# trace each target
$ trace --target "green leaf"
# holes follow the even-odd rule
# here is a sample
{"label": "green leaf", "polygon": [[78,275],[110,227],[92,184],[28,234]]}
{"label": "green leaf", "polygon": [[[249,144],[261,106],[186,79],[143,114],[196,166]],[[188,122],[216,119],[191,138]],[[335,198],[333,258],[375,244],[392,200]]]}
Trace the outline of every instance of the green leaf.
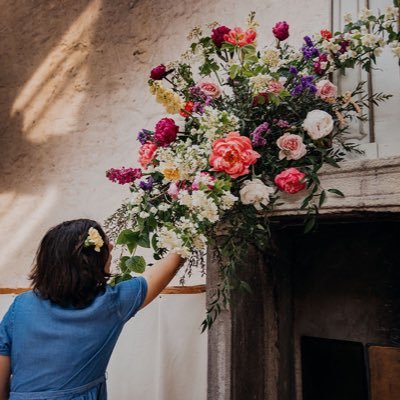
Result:
{"label": "green leaf", "polygon": [[119,263],[119,267],[122,273],[123,271],[123,273],[127,272],[127,270],[126,261],[131,257],[127,256],[124,256],[120,258]]}
{"label": "green leaf", "polygon": [[331,193],[333,193],[341,197],[345,197],[345,196],[340,190],[336,189],[328,189],[327,191]]}
{"label": "green leaf", "polygon": [[122,231],[121,231],[117,239],[116,244],[122,245],[134,242],[138,241],[137,240],[138,233],[133,231],[130,229],[126,229]]}
{"label": "green leaf", "polygon": [[252,294],[252,290],[250,286],[247,282],[243,281],[240,281],[240,289],[244,290],[249,293]]}
{"label": "green leaf", "polygon": [[307,219],[305,224],[304,233],[308,233],[311,231],[312,231],[316,224],[316,216],[312,214],[313,215],[308,215]]}
{"label": "green leaf", "polygon": [[143,256],[132,256],[126,261],[126,265],[129,269],[130,271],[138,273],[142,273],[144,272],[146,268],[146,264],[145,260]]}
{"label": "green leaf", "polygon": [[238,74],[239,74],[241,67],[240,65],[234,64],[230,67],[229,72],[229,74],[231,79],[235,79]]}
{"label": "green leaf", "polygon": [[326,199],[326,194],[325,190],[323,190],[320,195],[319,203],[319,207],[321,207],[324,203]]}
{"label": "green leaf", "polygon": [[150,242],[149,233],[147,232],[142,232],[139,237],[137,242],[137,246],[138,245],[145,248],[150,248]]}

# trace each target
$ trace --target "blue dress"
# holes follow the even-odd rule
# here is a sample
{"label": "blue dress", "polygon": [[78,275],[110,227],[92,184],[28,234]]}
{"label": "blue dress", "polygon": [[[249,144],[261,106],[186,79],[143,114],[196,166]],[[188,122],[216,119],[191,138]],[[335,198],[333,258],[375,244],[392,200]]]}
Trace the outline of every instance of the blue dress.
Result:
{"label": "blue dress", "polygon": [[144,277],[138,277],[120,283],[113,287],[107,286],[105,292],[98,295],[90,306],[83,309],[61,307],[47,300],[42,299],[30,291],[17,296],[4,317],[0,325],[0,354],[10,356],[12,374],[10,400],[107,400],[105,373],[111,355],[124,324],[135,315],[143,303],[147,292],[147,284]]}

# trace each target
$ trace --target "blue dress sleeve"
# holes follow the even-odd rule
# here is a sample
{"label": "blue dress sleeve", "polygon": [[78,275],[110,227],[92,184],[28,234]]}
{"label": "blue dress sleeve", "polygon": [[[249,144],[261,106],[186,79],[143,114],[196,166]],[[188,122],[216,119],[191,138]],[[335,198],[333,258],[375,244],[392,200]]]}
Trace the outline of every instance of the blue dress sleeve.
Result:
{"label": "blue dress sleeve", "polygon": [[0,355],[9,356],[11,355],[12,335],[13,324],[14,316],[15,301],[14,301],[3,318],[0,324]]}
{"label": "blue dress sleeve", "polygon": [[123,322],[126,322],[135,315],[143,303],[147,293],[147,283],[146,279],[142,276],[131,279],[120,283],[115,286],[117,297],[119,304],[119,312]]}

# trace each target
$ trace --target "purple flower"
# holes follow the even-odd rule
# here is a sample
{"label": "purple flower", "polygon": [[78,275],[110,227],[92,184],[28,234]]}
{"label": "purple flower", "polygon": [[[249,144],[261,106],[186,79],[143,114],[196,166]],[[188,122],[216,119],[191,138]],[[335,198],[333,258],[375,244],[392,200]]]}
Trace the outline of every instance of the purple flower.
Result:
{"label": "purple flower", "polygon": [[289,71],[289,73],[297,76],[298,72],[297,68],[293,66],[290,66]]}
{"label": "purple flower", "polygon": [[112,181],[113,182],[121,184],[133,183],[136,179],[140,179],[142,176],[142,172],[140,168],[134,168],[136,169],[123,167],[119,169],[110,168],[106,173],[106,177]]}
{"label": "purple flower", "polygon": [[149,139],[152,133],[152,132],[146,129],[143,129],[138,133],[137,138],[137,139],[142,145],[146,143]]}
{"label": "purple flower", "polygon": [[276,125],[281,128],[286,128],[290,127],[290,124],[285,120],[280,119],[276,121]]}
{"label": "purple flower", "polygon": [[305,43],[306,43],[302,48],[303,55],[305,59],[310,59],[310,58],[318,56],[320,54],[318,49],[314,47],[314,45],[310,37],[309,36],[305,36],[304,39]]}
{"label": "purple flower", "polygon": [[309,75],[310,76],[304,76],[300,78],[300,82],[299,83],[295,85],[291,92],[292,96],[299,96],[304,91],[308,91],[311,93],[316,93],[317,89],[315,85],[313,84],[314,80],[314,77]]}
{"label": "purple flower", "polygon": [[268,122],[264,122],[255,129],[250,135],[252,142],[252,144],[256,147],[260,147],[264,146],[267,142],[267,141],[262,135],[269,132],[270,131]]}
{"label": "purple flower", "polygon": [[151,191],[153,187],[153,183],[154,183],[153,179],[150,175],[145,181],[140,181],[139,183],[139,187],[144,190],[147,191]]}
{"label": "purple flower", "polygon": [[308,47],[313,47],[314,45],[313,41],[312,40],[309,36],[306,36],[303,38],[305,42]]}

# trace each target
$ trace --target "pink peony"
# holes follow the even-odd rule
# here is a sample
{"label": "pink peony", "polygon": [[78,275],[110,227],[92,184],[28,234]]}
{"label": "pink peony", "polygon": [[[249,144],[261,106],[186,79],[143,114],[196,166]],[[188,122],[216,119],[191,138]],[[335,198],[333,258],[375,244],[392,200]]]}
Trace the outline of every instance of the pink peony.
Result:
{"label": "pink peony", "polygon": [[155,125],[155,131],[154,138],[157,144],[161,146],[165,147],[176,140],[178,131],[179,131],[179,127],[176,125],[174,120],[170,118],[163,118]]}
{"label": "pink peony", "polygon": [[325,100],[329,98],[335,98],[337,94],[337,87],[332,83],[328,80],[322,80],[316,83],[317,90],[316,95],[316,96],[322,98],[320,99]]}
{"label": "pink peony", "polygon": [[216,47],[220,48],[222,45],[224,41],[224,36],[230,32],[232,30],[231,29],[225,26],[221,26],[212,30],[212,33],[211,38],[214,43]]}
{"label": "pink peony", "polygon": [[229,43],[233,45],[241,47],[254,43],[256,36],[257,35],[255,31],[250,29],[245,31],[238,27],[236,27],[228,33],[224,35],[224,40]]}
{"label": "pink peony", "polygon": [[148,141],[142,145],[139,150],[139,161],[143,168],[146,169],[153,159],[154,158],[157,147],[155,143]]}
{"label": "pink peony", "polygon": [[301,181],[305,178],[305,174],[301,172],[296,168],[292,167],[283,171],[275,177],[274,181],[277,187],[281,190],[287,193],[293,194],[298,192],[302,190],[306,187],[306,183]]}
{"label": "pink peony", "polygon": [[136,179],[140,179],[142,176],[142,172],[140,168],[127,168],[123,167],[119,169],[110,168],[106,173],[106,177],[112,181],[113,182],[121,184],[125,184],[134,182]]}
{"label": "pink peony", "polygon": [[303,140],[301,136],[294,134],[286,133],[277,140],[277,145],[280,150],[279,155],[279,159],[297,160],[303,157],[307,152],[306,146],[304,145]]}
{"label": "pink peony", "polygon": [[218,85],[211,81],[209,81],[205,80],[200,82],[195,86],[198,88],[202,91],[203,94],[212,98],[215,99],[221,96],[221,89]]}
{"label": "pink peony", "polygon": [[166,73],[166,67],[162,64],[161,64],[156,67],[152,69],[150,74],[150,78],[154,80],[160,80],[164,78],[167,74]]}
{"label": "pink peony", "polygon": [[280,21],[273,27],[272,31],[275,37],[280,41],[282,41],[288,38],[289,36],[289,26],[286,21]]}
{"label": "pink peony", "polygon": [[236,178],[249,173],[249,166],[255,164],[260,155],[260,154],[254,151],[250,140],[248,137],[242,136],[237,132],[230,132],[226,137],[215,140],[212,145],[212,152],[209,159],[211,165],[214,171],[223,171],[233,178]]}

